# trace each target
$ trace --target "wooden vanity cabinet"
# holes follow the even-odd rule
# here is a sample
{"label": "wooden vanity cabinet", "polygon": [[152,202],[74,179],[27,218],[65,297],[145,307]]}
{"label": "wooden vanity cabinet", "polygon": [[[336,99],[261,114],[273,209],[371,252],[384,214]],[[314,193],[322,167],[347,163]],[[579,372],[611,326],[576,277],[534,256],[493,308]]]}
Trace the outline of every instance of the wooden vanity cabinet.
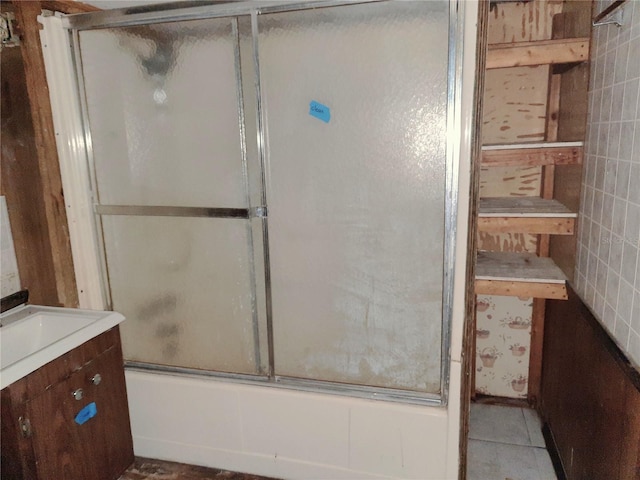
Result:
{"label": "wooden vanity cabinet", "polygon": [[[1,479],[6,480],[115,480],[132,464],[134,459],[126,392],[121,347],[118,326],[87,342],[2,390],[1,395],[2,424],[1,441]],[[80,425],[75,418],[82,409],[94,402],[97,414]]]}

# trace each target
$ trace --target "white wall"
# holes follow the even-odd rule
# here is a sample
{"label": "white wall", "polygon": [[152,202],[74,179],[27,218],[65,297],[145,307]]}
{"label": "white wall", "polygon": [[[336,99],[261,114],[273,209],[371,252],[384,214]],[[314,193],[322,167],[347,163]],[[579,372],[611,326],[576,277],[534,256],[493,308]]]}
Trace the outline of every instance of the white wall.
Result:
{"label": "white wall", "polygon": [[[623,27],[612,25],[594,27],[593,38],[587,138],[578,237],[578,260],[576,268],[576,290],[598,318],[609,331],[623,351],[640,367],[640,186],[640,46],[640,0],[625,3]],[[596,12],[602,11],[609,1],[597,1],[595,8]]]}
{"label": "white wall", "polygon": [[0,196],[0,246],[1,252],[0,259],[0,287],[1,289],[0,296],[5,297],[20,290],[20,282],[16,256],[8,213],[8,210],[5,196]]}

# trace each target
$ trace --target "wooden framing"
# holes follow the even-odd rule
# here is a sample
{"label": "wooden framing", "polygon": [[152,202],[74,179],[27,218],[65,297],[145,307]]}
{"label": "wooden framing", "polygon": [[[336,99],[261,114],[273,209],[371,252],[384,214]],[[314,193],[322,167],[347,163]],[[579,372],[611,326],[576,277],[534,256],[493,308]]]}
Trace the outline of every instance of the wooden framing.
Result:
{"label": "wooden framing", "polygon": [[539,257],[534,254],[528,253],[494,252],[490,252],[480,251],[477,256],[477,263],[476,280],[498,280],[543,283],[565,283],[566,277],[563,272],[559,269],[551,259],[544,257]]}
{"label": "wooden framing", "polygon": [[100,8],[79,1],[71,0],[41,0],[40,3],[42,9],[61,12],[67,14],[85,13],[87,12],[100,11]]}
{"label": "wooden framing", "polygon": [[[40,2],[22,2],[14,1],[13,5],[17,24],[21,35],[21,47],[30,110],[32,119],[37,161],[37,170],[41,180],[40,185],[30,185],[30,177],[10,179],[10,182],[19,182],[21,188],[35,188],[41,198],[45,221],[41,226],[44,230],[47,248],[36,253],[28,260],[38,266],[43,262],[50,262],[55,282],[55,296],[41,297],[42,303],[49,305],[78,306],[78,301],[65,208],[50,105],[39,36],[39,25],[36,18],[41,12]],[[18,205],[22,211],[20,215],[28,215],[32,205]]]}
{"label": "wooden framing", "polygon": [[578,215],[572,212],[559,201],[551,199],[547,199],[531,196],[512,196],[510,197],[485,197],[480,200],[480,216],[485,217],[516,216],[514,217],[570,217],[574,218]]}
{"label": "wooden framing", "polygon": [[[9,218],[15,249],[21,287],[29,290],[31,303],[42,304],[59,304],[48,227],[42,190],[42,179],[39,167],[30,109],[24,73],[22,54],[20,48],[4,48],[0,56],[2,63],[2,91],[0,95],[2,120],[1,194],[6,196]],[[11,4],[1,2],[3,12],[12,8]]]}
{"label": "wooden framing", "polygon": [[491,280],[482,279],[476,279],[476,285],[475,290],[476,294],[529,297],[534,297],[538,299],[557,299],[566,300],[567,296],[566,283],[548,283],[521,281]]}
{"label": "wooden framing", "polygon": [[[16,20],[16,28],[21,38],[21,45],[5,56],[21,56],[20,62],[14,62],[11,67],[12,71],[3,69],[3,106],[3,142],[10,146],[9,150],[3,148],[2,163],[2,191],[7,197],[14,237],[22,286],[30,290],[30,301],[37,304],[72,307],[78,307],[78,297],[72,259],[64,196],[60,174],[49,94],[41,48],[40,29],[37,19],[43,9],[68,13],[77,13],[99,10],[95,7],[76,1],[15,1],[3,3],[3,8],[13,12]],[[5,78],[20,76],[20,88],[13,88],[9,95],[4,92]],[[10,117],[20,123],[19,127],[8,133],[5,129],[5,119]]]}
{"label": "wooden framing", "polygon": [[494,252],[478,252],[475,293],[480,294],[513,296],[543,298],[566,299],[566,278],[563,273],[554,263],[551,259],[529,254]]}
{"label": "wooden framing", "polygon": [[488,34],[488,28],[489,0],[480,0],[478,7],[476,57],[476,79],[474,97],[473,137],[471,143],[472,149],[468,239],[467,246],[468,259],[466,273],[467,284],[466,289],[465,323],[463,332],[461,398],[459,454],[459,479],[467,479],[467,464],[470,406],[471,399],[475,396],[476,342],[476,309],[475,276],[476,265],[474,258],[477,247],[478,239],[476,222],[478,218],[479,202],[482,131],[484,85],[485,81],[485,68]]}
{"label": "wooden framing", "polygon": [[[528,384],[528,401],[534,406],[538,407],[541,390],[544,331],[546,304],[546,300],[542,298],[535,298],[533,302]],[[562,75],[552,69],[549,73],[548,94],[545,130],[545,141],[550,142],[558,141],[560,102]],[[543,179],[541,193],[542,199],[552,199],[554,195],[556,165],[543,165]],[[553,23],[553,38],[562,38],[564,34],[564,27],[565,13],[554,16]],[[548,233],[539,236],[537,251],[538,255],[548,257],[550,250],[550,237]]]}
{"label": "wooden framing", "polygon": [[579,63],[587,60],[589,52],[589,38],[575,38],[573,39],[560,39],[541,41],[495,44],[489,45],[487,56],[487,69],[504,68],[523,66],[548,65],[574,63]]}
{"label": "wooden framing", "polygon": [[577,214],[571,212],[562,204],[556,200],[533,197],[499,197],[495,198],[484,198],[480,200],[480,207],[478,223],[479,232],[494,233],[520,233],[543,234],[570,235],[574,234],[575,221]]}
{"label": "wooden framing", "polygon": [[542,234],[565,235],[573,235],[575,228],[575,218],[531,217],[520,218],[516,217],[481,217],[478,220],[478,230],[482,232],[493,233],[521,233]]}
{"label": "wooden framing", "polygon": [[582,164],[583,158],[583,147],[573,142],[563,147],[561,143],[548,144],[551,146],[544,146],[544,144],[539,144],[529,147],[525,145],[519,146],[509,146],[512,148],[506,148],[484,147],[482,153],[482,166],[525,166],[548,165],[565,165]]}
{"label": "wooden framing", "polygon": [[[487,145],[482,148],[482,167],[541,167],[540,201],[556,201],[575,213],[579,206],[579,181],[583,156],[584,125],[586,116],[586,88],[591,29],[590,2],[567,1],[550,16],[535,20],[538,35],[524,35],[534,9],[513,9],[514,15],[497,8],[495,20],[499,27],[493,42],[510,42],[489,44],[487,56],[487,69],[549,65],[547,97],[542,111],[533,109],[524,92],[521,99],[508,99],[529,115],[530,123],[518,123],[517,136],[507,134],[514,131],[516,117],[511,110],[484,120],[506,131],[504,140],[497,137],[493,143],[509,143],[508,137],[518,142],[536,135],[539,143]],[[484,252],[479,252],[475,292],[484,295],[507,295],[533,299],[527,399],[530,405],[538,408],[541,391],[546,299],[567,300],[566,280],[546,279],[538,272],[520,267],[498,252],[491,260],[493,265],[487,265]],[[501,211],[493,206],[483,206],[481,202],[477,227],[482,234],[538,234],[536,252],[540,260],[553,267],[554,275],[570,278],[575,260],[575,245],[576,215],[566,216],[540,208],[505,208]],[[486,248],[506,249],[510,246],[491,245]],[[544,130],[539,124],[540,117],[545,119]],[[502,198],[503,202],[511,202],[512,198]],[[500,99],[500,92],[491,92]],[[550,29],[548,20],[552,17],[553,21]],[[501,70],[492,75],[504,75]],[[549,37],[553,40],[534,40]],[[540,72],[541,68],[529,70]],[[511,272],[515,278],[508,278]]]}

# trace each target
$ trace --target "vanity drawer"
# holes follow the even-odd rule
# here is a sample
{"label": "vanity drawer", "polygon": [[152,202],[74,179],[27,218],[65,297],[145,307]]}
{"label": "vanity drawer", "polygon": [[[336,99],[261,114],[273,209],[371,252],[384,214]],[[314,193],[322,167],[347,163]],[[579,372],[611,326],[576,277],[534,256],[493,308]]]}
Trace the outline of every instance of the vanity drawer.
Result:
{"label": "vanity drawer", "polygon": [[50,362],[4,389],[9,391],[12,402],[21,403],[36,396],[69,377],[88,363],[113,346],[120,344],[119,328],[116,326]]}

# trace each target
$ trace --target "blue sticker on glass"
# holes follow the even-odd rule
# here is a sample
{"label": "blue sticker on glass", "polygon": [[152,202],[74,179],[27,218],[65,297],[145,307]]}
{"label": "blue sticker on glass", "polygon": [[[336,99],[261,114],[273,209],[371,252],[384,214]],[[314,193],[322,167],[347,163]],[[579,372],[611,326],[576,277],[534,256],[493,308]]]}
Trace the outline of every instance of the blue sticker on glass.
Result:
{"label": "blue sticker on glass", "polygon": [[330,108],[327,106],[315,101],[310,101],[310,108],[309,113],[310,115],[319,119],[326,123],[330,121],[331,114],[330,113]]}
{"label": "blue sticker on glass", "polygon": [[80,425],[84,424],[86,422],[97,415],[97,408],[95,402],[91,402],[91,403],[82,408],[75,418],[75,422]]}

